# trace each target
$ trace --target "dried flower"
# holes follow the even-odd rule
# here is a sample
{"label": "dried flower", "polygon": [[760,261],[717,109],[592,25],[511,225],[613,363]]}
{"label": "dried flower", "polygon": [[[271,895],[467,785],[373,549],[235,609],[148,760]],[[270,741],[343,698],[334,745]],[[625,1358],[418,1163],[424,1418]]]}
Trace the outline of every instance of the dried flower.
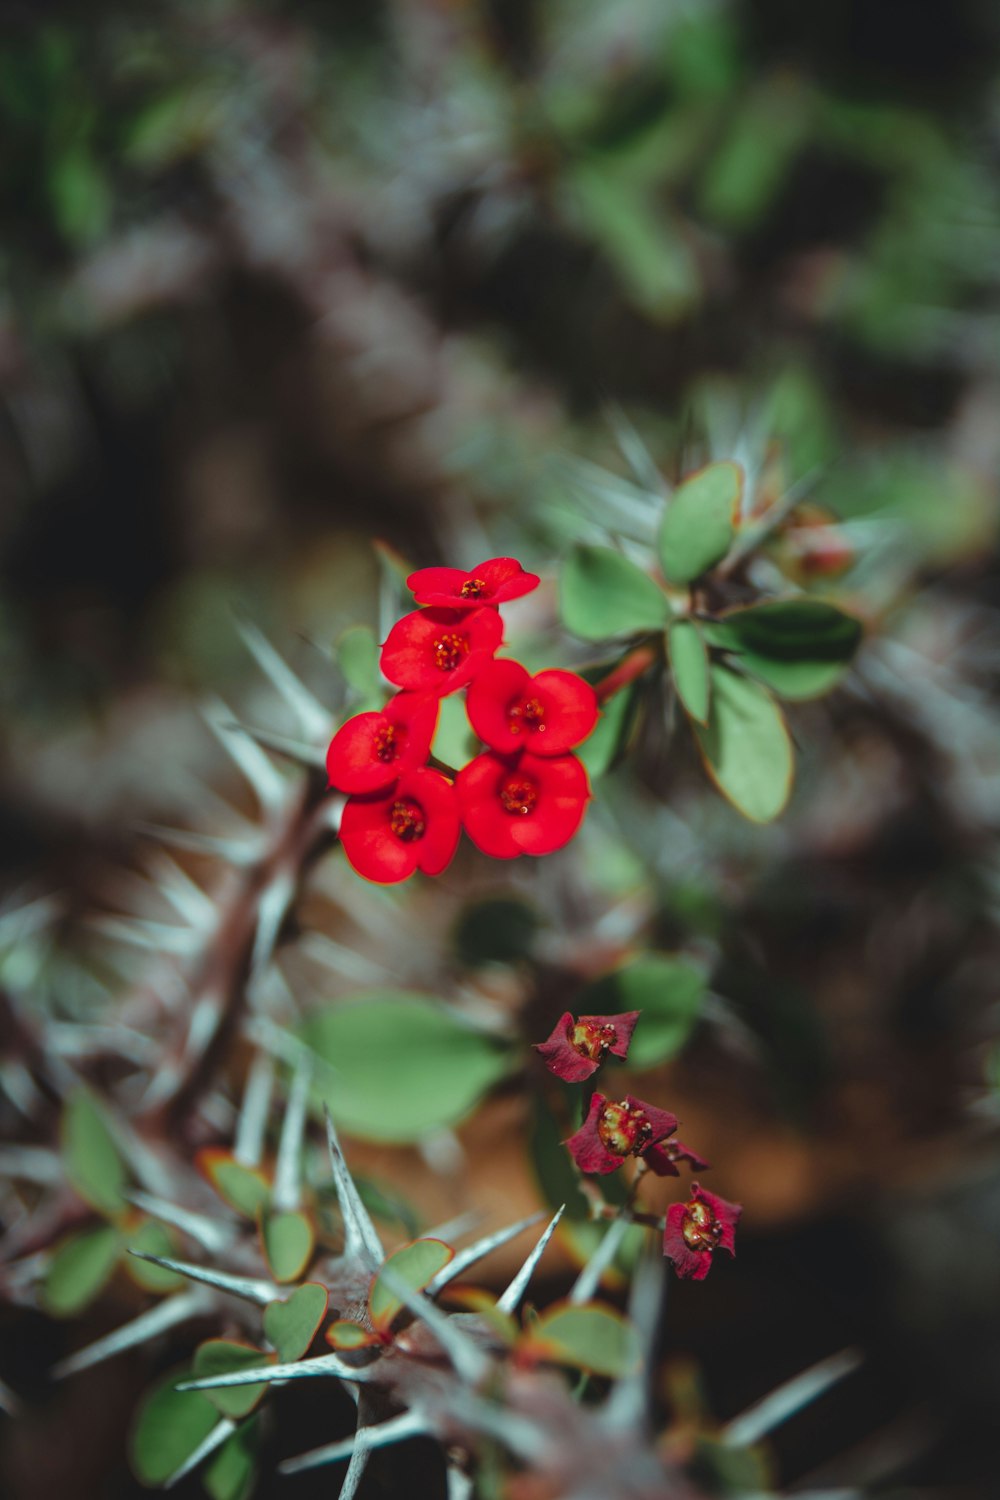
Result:
{"label": "dried flower", "polygon": [[543,758],[526,753],[512,757],[489,752],[476,757],[459,774],[456,785],[464,828],[481,852],[503,860],[523,854],[542,855],[562,848],[579,829],[591,794],[587,774],[581,762],[572,755]]}
{"label": "dried flower", "polygon": [[470,722],[482,741],[501,753],[514,753],[522,749],[541,756],[562,755],[581,743],[595,728],[599,711],[594,689],[576,674],[558,669],[546,670],[532,677],[521,664],[511,660],[493,661],[477,675],[468,692],[467,709]]}
{"label": "dried flower", "polygon": [[387,787],[404,772],[424,764],[429,753],[439,714],[439,699],[427,694],[402,692],[390,699],[381,712],[367,712],[355,715],[338,730],[329,747],[326,763],[330,785],[348,793],[368,793]]}
{"label": "dried flower", "polygon": [[609,1052],[624,1060],[640,1011],[634,1011],[612,1016],[582,1016],[575,1020],[570,1012],[564,1013],[546,1041],[535,1046],[545,1060],[547,1067],[557,1076],[568,1082],[580,1082],[594,1074]]}
{"label": "dried flower", "polygon": [[437,771],[422,768],[405,771],[386,793],[350,797],[341,819],[340,838],[346,857],[357,873],[374,882],[389,884],[408,878],[417,868],[430,875],[440,874],[450,862],[456,850],[461,829],[457,798],[452,783]]}
{"label": "dried flower", "polygon": [[667,1211],[663,1247],[664,1253],[673,1263],[678,1276],[684,1279],[702,1280],[707,1276],[715,1249],[721,1248],[734,1255],[735,1228],[742,1213],[742,1207],[703,1189],[696,1182],[692,1184],[690,1199],[685,1203],[671,1205]]}
{"label": "dried flower", "polygon": [[619,1102],[612,1102],[599,1093],[594,1093],[587,1117],[579,1130],[565,1142],[579,1168],[586,1173],[608,1174],[621,1166],[629,1155],[642,1157],[657,1171],[656,1159],[650,1156],[651,1149],[676,1130],[678,1122],[673,1114],[628,1095]]}
{"label": "dried flower", "polygon": [[524,571],[519,562],[510,558],[495,558],[478,564],[470,571],[447,567],[432,567],[419,570],[408,577],[407,585],[413,592],[417,603],[422,605],[465,608],[483,605],[495,606],[526,594],[538,586],[539,576]]}

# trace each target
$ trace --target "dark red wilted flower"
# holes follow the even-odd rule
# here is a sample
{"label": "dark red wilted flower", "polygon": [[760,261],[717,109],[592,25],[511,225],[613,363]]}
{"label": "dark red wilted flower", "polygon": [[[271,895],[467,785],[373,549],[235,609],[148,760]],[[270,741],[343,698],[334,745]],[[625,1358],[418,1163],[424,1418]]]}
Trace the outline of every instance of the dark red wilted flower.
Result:
{"label": "dark red wilted flower", "polygon": [[547,1067],[557,1076],[568,1082],[581,1082],[593,1074],[609,1052],[624,1060],[640,1011],[633,1011],[611,1016],[582,1016],[575,1020],[570,1012],[564,1013],[546,1041],[534,1046],[545,1060]]}
{"label": "dark red wilted flower", "polygon": [[676,1130],[678,1122],[674,1115],[630,1096],[618,1102],[611,1101],[599,1093],[594,1093],[587,1117],[579,1130],[565,1142],[579,1168],[586,1173],[608,1174],[621,1166],[628,1156],[645,1157],[656,1171],[650,1152],[652,1147]]}
{"label": "dark red wilted flower", "polygon": [[681,1176],[677,1162],[685,1162],[694,1170],[702,1171],[710,1169],[710,1163],[679,1141],[670,1141],[654,1147],[647,1153],[646,1159],[653,1170],[660,1176]]}
{"label": "dark red wilted flower", "polygon": [[372,881],[385,884],[401,881],[419,869],[432,876],[442,873],[455,853],[461,829],[457,798],[452,783],[435,770],[420,768],[405,771],[388,791],[382,793],[350,797],[345,806],[340,827],[340,840],[350,864],[359,874]]}
{"label": "dark red wilted flower", "polygon": [[489,607],[469,610],[434,608],[410,612],[394,625],[382,649],[381,668],[385,676],[400,687],[441,696],[465,684],[490,661],[502,641],[503,628],[499,613]]}
{"label": "dark red wilted flower", "polygon": [[576,674],[558,669],[546,670],[532,677],[521,664],[511,660],[495,660],[482,669],[470,686],[466,709],[474,730],[490,747],[502,753],[513,753],[523,749],[542,756],[561,755],[580,744],[596,726],[599,709],[593,688]]}
{"label": "dark red wilted flower", "polygon": [[521,854],[544,855],[563,847],[576,833],[582,821],[591,792],[584,765],[573,755],[543,758],[525,752],[519,756],[503,756],[490,752],[478,756],[460,771],[456,783],[463,825],[475,845],[483,852],[498,859],[514,858]]}
{"label": "dark red wilted flower", "polygon": [[390,700],[381,712],[368,712],[355,715],[338,730],[328,749],[326,763],[330,785],[348,793],[367,793],[389,786],[402,772],[425,764],[439,715],[439,699],[430,695],[402,691]]}
{"label": "dark red wilted flower", "polygon": [[734,1256],[735,1229],[742,1213],[742,1206],[729,1202],[702,1188],[696,1182],[692,1184],[690,1199],[685,1203],[671,1205],[667,1211],[663,1247],[664,1253],[673,1263],[678,1276],[683,1279],[701,1280],[706,1277],[711,1266],[713,1252],[720,1247]]}
{"label": "dark red wilted flower", "polygon": [[524,595],[538,586],[539,576],[523,571],[520,563],[510,558],[497,558],[484,561],[468,572],[453,567],[432,567],[419,570],[407,577],[407,586],[413,591],[417,604],[430,606],[463,607],[482,605],[495,605]]}

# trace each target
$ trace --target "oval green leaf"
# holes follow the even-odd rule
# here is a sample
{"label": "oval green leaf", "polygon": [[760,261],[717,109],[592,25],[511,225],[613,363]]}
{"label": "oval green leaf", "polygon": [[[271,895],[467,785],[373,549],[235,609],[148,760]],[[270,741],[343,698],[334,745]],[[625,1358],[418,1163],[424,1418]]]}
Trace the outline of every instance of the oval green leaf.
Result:
{"label": "oval green leaf", "polygon": [[640,1351],[637,1333],[633,1324],[614,1308],[597,1302],[576,1305],[563,1301],[547,1309],[524,1336],[523,1343],[538,1357],[615,1378],[631,1373],[638,1363]]}
{"label": "oval green leaf", "polygon": [[328,1308],[328,1291],[321,1283],[307,1282],[300,1286],[285,1300],[268,1303],[263,1313],[263,1325],[265,1336],[275,1349],[279,1363],[290,1363],[302,1358],[312,1343]]}
{"label": "oval green leaf", "polygon": [[186,1366],[173,1370],[147,1392],[139,1405],[129,1444],[129,1457],[132,1470],[141,1483],[150,1487],[161,1486],[175,1473],[218,1423],[219,1417],[216,1407],[200,1392],[179,1392],[173,1387],[190,1377],[191,1372]]}
{"label": "oval green leaf", "polygon": [[698,626],[690,619],[676,619],[668,630],[668,649],[671,669],[678,696],[688,715],[703,725],[707,723],[710,697],[709,657],[704,638]]}
{"label": "oval green leaf", "polygon": [[[126,1242],[129,1248],[160,1257],[178,1258],[178,1246],[175,1238],[164,1225],[152,1219],[147,1219],[136,1228],[128,1231]],[[145,1289],[155,1293],[168,1293],[184,1285],[186,1278],[161,1266],[127,1255],[123,1262],[126,1272],[134,1282]]]}
{"label": "oval green leaf", "polygon": [[445,1296],[449,1305],[480,1317],[503,1344],[511,1347],[516,1341],[519,1328],[514,1317],[499,1307],[495,1295],[483,1288],[472,1286],[459,1286],[446,1288]]}
{"label": "oval green leaf", "polygon": [[336,654],[338,665],[349,686],[357,693],[367,696],[375,692],[379,683],[379,649],[372,631],[367,625],[356,625],[345,630],[336,643]]}
{"label": "oval green leaf", "polygon": [[312,1224],[307,1215],[296,1210],[261,1214],[260,1237],[265,1256],[274,1279],[280,1284],[297,1280],[303,1273],[312,1255],[315,1244],[315,1236]]}
{"label": "oval green leaf", "polygon": [[439,1271],[453,1259],[454,1251],[442,1241],[435,1239],[418,1239],[402,1247],[389,1256],[373,1280],[369,1296],[369,1313],[373,1327],[379,1333],[386,1334],[404,1303],[384,1276],[383,1271],[388,1270],[392,1278],[402,1282],[415,1292],[422,1291]]}
{"label": "oval green leaf", "polygon": [[586,768],[592,780],[604,775],[619,762],[633,736],[643,695],[641,683],[634,682],[605,701],[596,726],[591,734],[575,752]]}
{"label": "oval green leaf", "polygon": [[693,725],[706,770],[720,791],[749,820],[760,823],[770,822],[782,812],[790,795],[794,770],[792,746],[782,713],[764,687],[718,664],[711,669],[712,699],[708,726]]}
{"label": "oval green leaf", "polygon": [[338,1124],[353,1135],[378,1141],[411,1142],[431,1131],[458,1123],[476,1104],[489,1087],[512,1069],[513,1052],[490,1036],[466,1026],[431,998],[413,994],[375,991],[355,1001],[313,1012],[302,1025],[300,1036],[336,1074],[321,1090]]}
{"label": "oval green leaf", "polygon": [[69,1317],[79,1312],[91,1303],[111,1278],[121,1251],[121,1239],[116,1229],[107,1225],[71,1234],[60,1243],[49,1266],[42,1285],[42,1300],[47,1311],[57,1317]]}
{"label": "oval green leaf", "polygon": [[668,503],[659,534],[659,554],[665,578],[672,584],[686,584],[699,577],[724,558],[732,544],[743,485],[743,472],[739,465],[729,460],[708,465],[685,479]]}
{"label": "oval green leaf", "polygon": [[[256,1368],[272,1361],[270,1355],[252,1346],[224,1339],[211,1339],[201,1344],[195,1352],[193,1367],[195,1378],[201,1379],[245,1369]],[[204,1395],[220,1414],[237,1420],[249,1414],[267,1392],[267,1382],[258,1382],[251,1385],[224,1387],[199,1393]]]}
{"label": "oval green leaf", "polygon": [[228,1152],[215,1148],[207,1148],[198,1152],[195,1161],[196,1167],[207,1179],[224,1202],[236,1212],[254,1220],[269,1201],[271,1189],[269,1180],[260,1169],[247,1166],[239,1162]]}
{"label": "oval green leaf", "polygon": [[213,1500],[248,1500],[254,1486],[256,1457],[259,1444],[259,1418],[255,1417],[232,1433],[206,1466],[201,1476],[205,1488]]}
{"label": "oval green leaf", "polygon": [[803,598],[766,603],[731,612],[707,628],[711,644],[740,653],[740,667],[770,686],[783,697],[794,700],[810,699],[829,691],[846,671],[863,637],[862,622],[834,606],[821,600]]}
{"label": "oval green leaf", "polygon": [[641,1014],[630,1044],[627,1061],[630,1067],[641,1069],[659,1064],[675,1056],[686,1042],[699,1016],[707,985],[702,971],[686,960],[649,952],[599,978],[581,992],[577,1000],[577,1013],[603,1015],[638,1009]]}
{"label": "oval green leaf", "polygon": [[81,1087],[73,1092],[65,1105],[60,1122],[61,1149],[66,1172],[74,1188],[91,1207],[104,1214],[117,1214],[125,1206],[123,1193],[127,1183],[127,1171],[103,1112],[89,1089]]}
{"label": "oval green leaf", "polygon": [[659,629],[664,625],[668,611],[667,599],[655,582],[631,561],[611,549],[592,546],[577,546],[562,567],[559,587],[561,615],[567,628],[582,639],[595,641]]}
{"label": "oval green leaf", "polygon": [[335,1322],[326,1330],[325,1337],[327,1341],[335,1350],[352,1350],[367,1347],[382,1342],[377,1335],[352,1320],[340,1320]]}

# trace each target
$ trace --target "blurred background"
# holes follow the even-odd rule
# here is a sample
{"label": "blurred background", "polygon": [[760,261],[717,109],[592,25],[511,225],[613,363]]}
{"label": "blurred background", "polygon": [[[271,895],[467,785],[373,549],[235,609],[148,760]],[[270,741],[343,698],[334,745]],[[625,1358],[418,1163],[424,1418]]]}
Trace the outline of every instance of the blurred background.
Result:
{"label": "blurred background", "polygon": [[[685,730],[607,780],[587,857],[569,850],[537,877],[495,870],[467,851],[458,872],[412,898],[439,945],[421,987],[466,984],[482,967],[502,1004],[512,957],[469,939],[468,899],[515,893],[537,912],[551,984],[528,1041],[563,998],[635,944],[698,952],[710,969],[712,1003],[661,1084],[746,1212],[740,1259],[702,1287],[673,1286],[664,1337],[664,1400],[725,1420],[812,1361],[852,1343],[867,1354],[862,1371],[776,1437],[773,1482],[960,1497],[995,1495],[1000,1358],[997,996],[1000,792],[998,558],[1000,444],[1000,12],[986,0],[923,4],[749,0],[160,0],[137,7],[104,0],[0,0],[0,701],[0,864],[10,910],[55,897],[40,938],[8,930],[0,983],[52,1019],[72,1013],[93,973],[92,915],[116,911],[121,874],[142,862],[140,823],[200,823],[232,776],[196,710],[209,693],[279,729],[233,621],[242,616],[263,630],[323,698],[338,636],[358,622],[380,631],[378,539],[413,566],[513,554],[548,580],[529,623],[561,665],[584,659],[559,630],[550,582],[568,545],[594,529],[577,500],[582,460],[622,474],[612,413],[624,411],[669,481],[705,458],[754,453],[841,524],[849,555],[828,588],[869,626],[869,644],[844,689],[790,715],[801,763],[793,806],[774,828],[750,828],[708,788]],[[61,1423],[95,1421],[84,1395],[46,1395],[44,1368],[67,1347],[64,1326],[19,1314],[7,1327],[1,1377],[22,1390],[26,1340],[39,1414],[4,1442],[10,1494],[53,1494],[30,1460]],[[531,1211],[524,1113],[510,1090],[467,1127],[480,1144],[471,1196]],[[121,1415],[93,1438],[76,1494],[125,1494],[119,1449],[129,1402],[116,1375]],[[594,935],[592,916],[611,897],[640,911],[625,939]],[[423,1168],[415,1153],[377,1156],[376,1169],[411,1185]],[[29,1141],[32,1130],[8,1100],[4,1135]]]}

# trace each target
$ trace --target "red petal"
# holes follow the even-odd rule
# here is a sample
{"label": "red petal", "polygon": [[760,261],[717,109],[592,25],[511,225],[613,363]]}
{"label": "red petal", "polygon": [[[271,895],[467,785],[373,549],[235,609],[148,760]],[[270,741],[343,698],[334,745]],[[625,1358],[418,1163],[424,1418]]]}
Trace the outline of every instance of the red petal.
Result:
{"label": "red petal", "polygon": [[526,816],[507,815],[513,825],[512,838],[522,853],[537,855],[551,853],[563,847],[577,832],[585,814],[587,802],[591,794],[586,770],[575,756],[552,758],[537,757],[524,753],[517,764],[516,771],[538,787],[538,801],[532,813]]}
{"label": "red petal", "polygon": [[340,840],[348,860],[357,873],[376,883],[395,883],[412,875],[417,867],[417,841],[406,843],[393,835],[388,823],[389,812],[396,795],[394,789],[388,796],[363,798],[350,797],[344,809],[340,829]]}
{"label": "red petal", "polygon": [[626,1158],[610,1152],[600,1138],[597,1127],[598,1118],[608,1100],[604,1096],[597,1092],[592,1097],[587,1117],[580,1129],[564,1142],[582,1172],[606,1175],[621,1166]]}
{"label": "red petal", "polygon": [[[405,616],[394,625],[382,649],[381,668],[387,678],[401,687],[439,696],[449,693],[472,679],[492,657],[502,641],[503,628],[498,612],[487,607],[468,610],[434,608],[415,611]],[[454,668],[442,669],[435,660],[435,645],[446,636],[454,636],[465,642],[467,648]]]}
{"label": "red petal", "polygon": [[660,1146],[655,1144],[646,1148],[642,1153],[642,1158],[650,1169],[658,1176],[680,1176],[679,1169],[669,1154]]}
{"label": "red petal", "polygon": [[663,1247],[663,1254],[673,1262],[678,1277],[682,1279],[703,1280],[707,1275],[711,1266],[712,1254],[711,1250],[694,1250],[686,1244],[683,1234],[683,1225],[687,1210],[687,1204],[672,1204],[667,1210]]}
{"label": "red petal", "polygon": [[568,1033],[575,1021],[571,1013],[566,1011],[557,1023],[550,1036],[544,1043],[534,1045],[544,1059],[548,1068],[557,1076],[568,1082],[581,1082],[590,1077],[597,1069],[599,1064],[578,1052],[569,1042]]}
{"label": "red petal", "polygon": [[609,1046],[609,1052],[625,1060],[634,1029],[641,1014],[640,1010],[615,1015],[589,1016],[579,1016],[579,1021],[593,1024],[599,1027],[611,1024],[615,1031],[615,1041]]}
{"label": "red petal", "polygon": [[[347,721],[335,735],[327,753],[327,770],[331,786],[350,793],[368,793],[391,785],[402,772],[426,760],[435,729],[439,710],[438,700],[430,695],[403,692],[398,694],[387,703],[383,711],[358,714]],[[396,730],[395,753],[390,761],[379,758],[379,734],[390,727]]]}
{"label": "red petal", "polygon": [[679,1122],[672,1113],[660,1109],[632,1096],[626,1096],[625,1102],[633,1109],[642,1110],[653,1129],[649,1141],[650,1145],[657,1143],[675,1131]]}
{"label": "red petal", "polygon": [[[417,604],[458,608],[472,608],[495,605],[520,596],[537,587],[540,578],[523,570],[519,562],[509,558],[488,559],[467,572],[456,568],[435,567],[418,570],[407,578],[407,586],[413,591]],[[463,585],[476,579],[486,587],[479,597],[462,598]]]}
{"label": "red petal", "polygon": [[497,751],[508,754],[517,753],[523,749],[529,738],[526,732],[513,732],[510,728],[510,710],[512,703],[530,696],[531,678],[523,666],[513,660],[494,660],[481,670],[469,687],[466,704],[469,720],[480,739]]}
{"label": "red petal", "polygon": [[503,859],[518,857],[521,851],[512,834],[513,817],[504,810],[499,797],[501,784],[510,774],[516,762],[489,753],[477,757],[461,770],[456,781],[456,785],[463,826],[476,847],[491,857]]}
{"label": "red petal", "polygon": [[430,876],[438,875],[446,868],[455,854],[461,833],[461,824],[457,796],[453,784],[437,771],[421,768],[409,772],[399,779],[394,795],[411,798],[422,806],[427,819],[427,828],[423,838],[415,842],[417,867]]}
{"label": "red petal", "polygon": [[691,1184],[691,1198],[703,1202],[709,1207],[716,1219],[722,1226],[722,1233],[718,1242],[718,1247],[727,1250],[731,1255],[735,1255],[735,1229],[742,1215],[742,1205],[732,1203],[701,1187],[696,1181]]}
{"label": "red petal", "polygon": [[525,744],[535,755],[561,755],[576,747],[590,735],[597,723],[599,709],[594,689],[576,674],[558,669],[542,671],[532,681],[531,685],[545,708],[544,732],[541,726],[526,733]]}

